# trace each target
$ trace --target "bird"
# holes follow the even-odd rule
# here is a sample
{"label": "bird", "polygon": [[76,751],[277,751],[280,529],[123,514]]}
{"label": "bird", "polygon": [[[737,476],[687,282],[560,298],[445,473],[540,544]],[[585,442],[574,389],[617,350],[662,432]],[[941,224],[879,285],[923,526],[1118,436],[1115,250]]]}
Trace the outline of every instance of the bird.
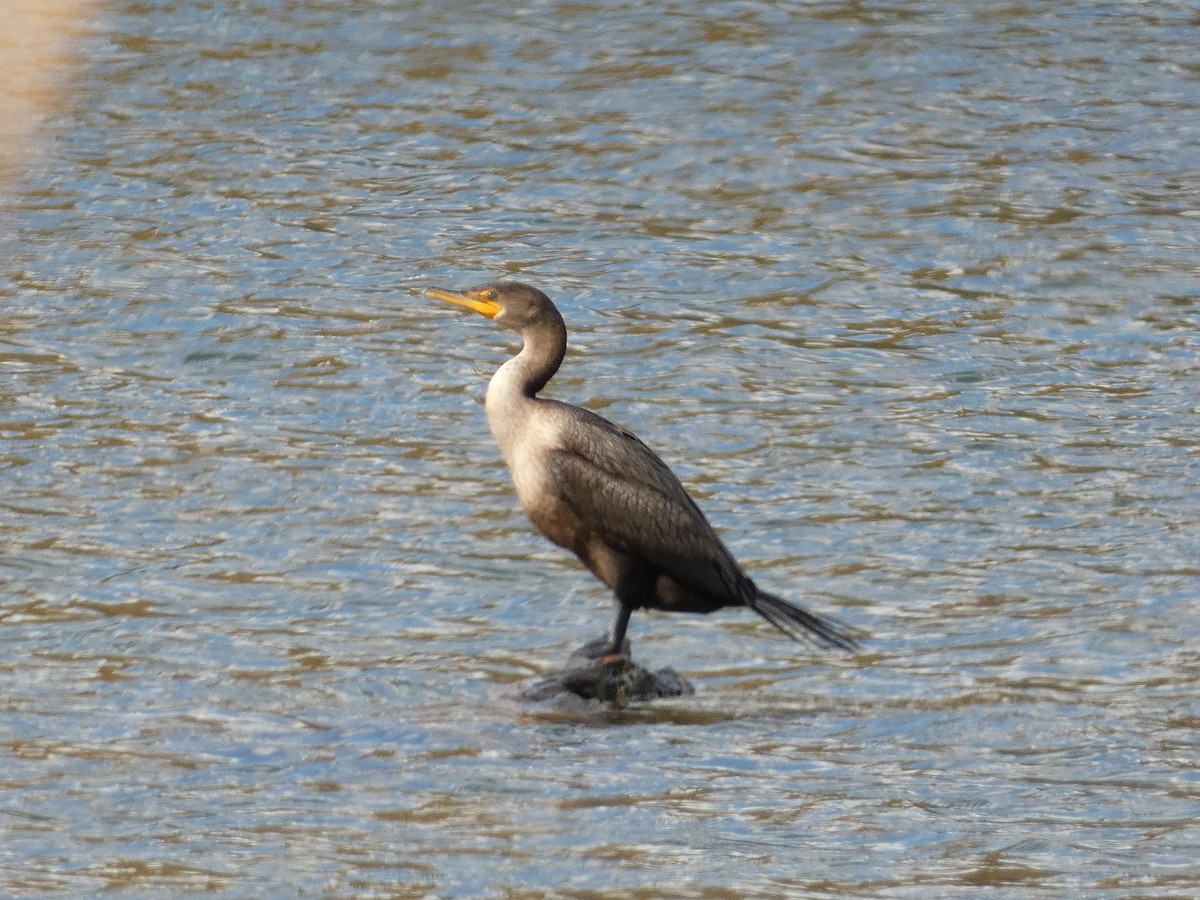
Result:
{"label": "bird", "polygon": [[759,587],[744,571],[670,468],[636,436],[586,408],[538,396],[561,367],[567,349],[567,331],[562,315],[547,295],[535,287],[515,281],[495,281],[465,290],[427,288],[424,296],[470,309],[519,334],[523,344],[519,353],[500,366],[488,383],[484,402],[489,426],[511,473],[519,503],[535,528],[553,543],[572,552],[613,593],[613,621],[599,646],[611,660],[625,657],[630,616],[638,608],[706,614],[728,607],[747,607],[790,638],[851,652],[859,643],[841,623],[809,611]]}

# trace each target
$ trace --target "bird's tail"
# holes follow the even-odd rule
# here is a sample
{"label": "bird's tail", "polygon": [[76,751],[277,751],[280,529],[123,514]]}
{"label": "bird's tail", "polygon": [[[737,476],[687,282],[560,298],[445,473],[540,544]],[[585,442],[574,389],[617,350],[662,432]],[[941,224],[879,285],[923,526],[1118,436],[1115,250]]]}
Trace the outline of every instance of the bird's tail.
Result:
{"label": "bird's tail", "polygon": [[746,601],[748,606],[783,633],[796,640],[806,640],[820,646],[852,651],[859,646],[858,641],[852,637],[844,625],[832,619],[819,616],[776,596],[755,587],[753,599]]}

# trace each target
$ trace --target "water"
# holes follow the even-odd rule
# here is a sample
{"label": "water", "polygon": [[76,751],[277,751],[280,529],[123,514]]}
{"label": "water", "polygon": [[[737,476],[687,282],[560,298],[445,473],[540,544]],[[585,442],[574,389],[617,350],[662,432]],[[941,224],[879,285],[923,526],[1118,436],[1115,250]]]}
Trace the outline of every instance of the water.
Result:
{"label": "water", "polygon": [[[637,4],[119,3],[85,30],[79,65],[23,179],[8,186],[0,293],[0,685],[0,892],[6,895],[619,896],[1176,897],[1200,892],[1200,628],[1196,614],[1200,461],[1197,180],[1200,169],[1200,20],[1191,4]],[[751,617],[635,615],[631,633],[642,661],[678,667],[699,685],[697,697],[628,710],[529,707],[514,692],[605,627],[607,598],[574,561],[532,534],[517,507],[479,406],[485,382],[515,342],[484,319],[421,299],[424,285],[466,286],[497,275],[531,280],[561,302],[573,348],[551,391],[631,426],[679,471],[756,579],[860,629],[865,649],[847,659],[791,645]]]}

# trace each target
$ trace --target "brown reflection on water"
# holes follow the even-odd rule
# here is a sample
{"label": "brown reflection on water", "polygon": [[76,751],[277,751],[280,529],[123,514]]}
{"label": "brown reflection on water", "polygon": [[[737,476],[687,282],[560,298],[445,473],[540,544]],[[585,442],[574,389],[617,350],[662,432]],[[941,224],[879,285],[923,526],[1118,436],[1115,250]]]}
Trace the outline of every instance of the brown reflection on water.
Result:
{"label": "brown reflection on water", "polygon": [[63,91],[70,82],[70,69],[81,62],[74,47],[80,34],[95,24],[103,4],[97,0],[7,0],[0,9],[0,57],[4,62],[0,70],[0,182],[10,180],[27,168],[31,156],[37,156],[36,144],[40,123],[57,109]]}

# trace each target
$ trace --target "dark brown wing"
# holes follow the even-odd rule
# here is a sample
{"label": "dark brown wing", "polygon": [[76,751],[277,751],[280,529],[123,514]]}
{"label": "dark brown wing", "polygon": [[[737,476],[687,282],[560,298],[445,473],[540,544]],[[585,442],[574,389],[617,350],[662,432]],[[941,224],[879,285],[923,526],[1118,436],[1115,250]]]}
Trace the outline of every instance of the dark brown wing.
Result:
{"label": "dark brown wing", "polygon": [[564,405],[563,412],[572,418],[565,447],[550,454],[548,467],[556,493],[588,527],[616,550],[644,559],[680,585],[732,604],[743,603],[746,578],[727,549],[671,470],[638,438],[589,411]]}
{"label": "dark brown wing", "polygon": [[760,589],[743,572],[707,520],[666,464],[635,436],[585,410],[558,403],[563,414],[570,417],[565,447],[551,452],[547,464],[555,492],[585,525],[618,551],[643,559],[680,586],[714,603],[691,607],[693,611],[707,611],[723,605],[746,605],[789,637],[852,651],[858,642],[840,623],[817,615]]}

